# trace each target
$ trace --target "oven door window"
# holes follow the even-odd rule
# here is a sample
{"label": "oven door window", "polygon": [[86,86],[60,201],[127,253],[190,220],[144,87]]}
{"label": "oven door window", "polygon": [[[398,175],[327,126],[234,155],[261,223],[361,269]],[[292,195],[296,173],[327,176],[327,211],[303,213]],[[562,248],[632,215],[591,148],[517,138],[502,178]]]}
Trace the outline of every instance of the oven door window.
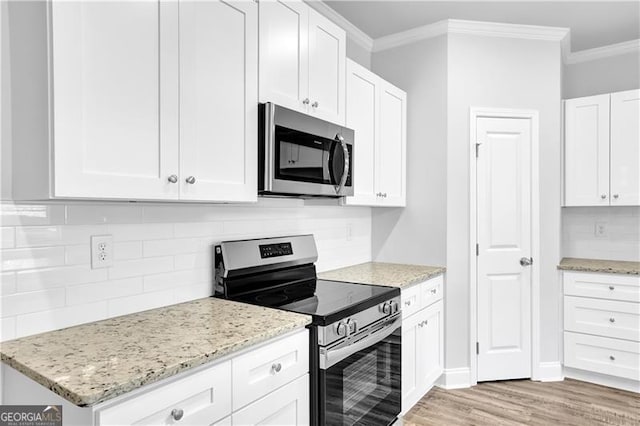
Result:
{"label": "oven door window", "polygon": [[378,425],[385,426],[391,424],[399,415],[401,407],[401,351],[400,347],[401,329],[399,329],[385,339],[378,343],[352,355],[329,368],[320,372],[321,417],[325,417],[322,424],[331,425]]}
{"label": "oven door window", "polygon": [[275,178],[283,180],[296,181],[332,185],[337,184],[342,176],[342,168],[344,164],[344,156],[339,153],[340,143],[337,141],[312,135],[276,125],[275,132]]}

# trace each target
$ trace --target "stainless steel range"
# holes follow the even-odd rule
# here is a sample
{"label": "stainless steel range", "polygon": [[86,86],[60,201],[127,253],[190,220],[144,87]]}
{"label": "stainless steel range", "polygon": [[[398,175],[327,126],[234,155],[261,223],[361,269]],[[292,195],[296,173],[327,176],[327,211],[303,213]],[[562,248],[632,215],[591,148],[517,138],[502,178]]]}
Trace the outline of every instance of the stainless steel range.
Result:
{"label": "stainless steel range", "polygon": [[311,416],[310,423],[316,425],[390,425],[397,419],[401,408],[401,329],[400,290],[396,288],[323,280],[317,279],[314,262],[318,259],[313,234],[286,237],[222,242],[215,250],[216,280],[216,296],[238,301],[311,315],[313,320],[310,326]]}

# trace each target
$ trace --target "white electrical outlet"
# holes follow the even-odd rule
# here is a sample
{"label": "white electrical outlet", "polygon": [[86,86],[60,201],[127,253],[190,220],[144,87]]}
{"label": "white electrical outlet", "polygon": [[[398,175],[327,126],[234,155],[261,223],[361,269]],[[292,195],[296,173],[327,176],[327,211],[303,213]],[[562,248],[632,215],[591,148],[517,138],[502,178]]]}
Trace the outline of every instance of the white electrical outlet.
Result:
{"label": "white electrical outlet", "polygon": [[600,238],[604,238],[608,237],[608,226],[607,222],[601,221],[595,223],[595,236]]}
{"label": "white electrical outlet", "polygon": [[93,269],[109,267],[113,265],[113,239],[112,235],[96,235],[91,237],[91,264]]}

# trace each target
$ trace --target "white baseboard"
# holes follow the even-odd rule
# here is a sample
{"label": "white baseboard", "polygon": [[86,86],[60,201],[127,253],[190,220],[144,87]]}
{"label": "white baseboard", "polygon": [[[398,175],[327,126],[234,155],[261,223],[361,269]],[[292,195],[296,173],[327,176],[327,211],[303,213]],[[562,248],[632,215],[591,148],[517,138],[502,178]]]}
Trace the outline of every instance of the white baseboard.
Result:
{"label": "white baseboard", "polygon": [[560,381],[564,380],[562,365],[559,361],[557,362],[542,362],[539,364],[538,377],[534,380],[538,380],[544,382]]}
{"label": "white baseboard", "polygon": [[442,375],[438,381],[436,386],[446,389],[453,389],[466,388],[470,387],[470,370],[469,367],[445,369]]}
{"label": "white baseboard", "polygon": [[610,376],[599,373],[564,367],[564,377],[591,383],[628,391],[640,393],[640,382],[634,380]]}

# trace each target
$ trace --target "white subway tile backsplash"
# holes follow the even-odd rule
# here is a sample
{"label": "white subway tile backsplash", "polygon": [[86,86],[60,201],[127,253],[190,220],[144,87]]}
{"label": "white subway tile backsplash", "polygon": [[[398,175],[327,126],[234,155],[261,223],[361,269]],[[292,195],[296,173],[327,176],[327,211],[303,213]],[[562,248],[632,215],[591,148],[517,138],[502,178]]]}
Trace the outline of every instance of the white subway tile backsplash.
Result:
{"label": "white subway tile backsplash", "polygon": [[16,337],[20,337],[49,331],[100,320],[107,318],[107,301],[103,301],[94,303],[72,306],[66,306],[58,309],[46,310],[30,314],[20,315],[16,317]]}
{"label": "white subway tile backsplash", "polygon": [[2,251],[1,270],[5,271],[41,268],[64,265],[65,259],[65,252],[64,247],[47,247],[43,248],[8,249]]}
{"label": "white subway tile backsplash", "polygon": [[[256,205],[177,205],[155,204],[91,203],[25,205],[4,205],[0,211],[2,239],[1,256],[2,333],[0,340],[13,338],[209,296],[213,293],[213,246],[223,240],[312,233],[316,235],[319,252],[318,270],[326,270],[371,260],[371,213],[369,208],[350,208],[335,206],[305,205],[305,201],[294,199],[261,199]],[[90,235],[112,234],[114,238],[114,266],[95,270],[90,267]]]}
{"label": "white subway tile backsplash", "polygon": [[11,248],[15,248],[15,228],[11,227],[0,227],[0,249]]}
{"label": "white subway tile backsplash", "polygon": [[143,292],[143,277],[136,277],[125,279],[77,285],[67,287],[66,301],[67,305],[74,305],[85,304],[93,302],[138,294]]}
{"label": "white subway tile backsplash", "polygon": [[50,290],[30,292],[26,293],[17,293],[5,296],[1,296],[2,317],[12,316],[27,313],[51,309],[65,305],[65,293],[64,289],[50,289]]}
{"label": "white subway tile backsplash", "polygon": [[26,292],[77,284],[103,281],[107,280],[107,269],[91,269],[90,265],[82,265],[78,266],[69,266],[26,271],[21,271],[16,274],[17,292]]}

